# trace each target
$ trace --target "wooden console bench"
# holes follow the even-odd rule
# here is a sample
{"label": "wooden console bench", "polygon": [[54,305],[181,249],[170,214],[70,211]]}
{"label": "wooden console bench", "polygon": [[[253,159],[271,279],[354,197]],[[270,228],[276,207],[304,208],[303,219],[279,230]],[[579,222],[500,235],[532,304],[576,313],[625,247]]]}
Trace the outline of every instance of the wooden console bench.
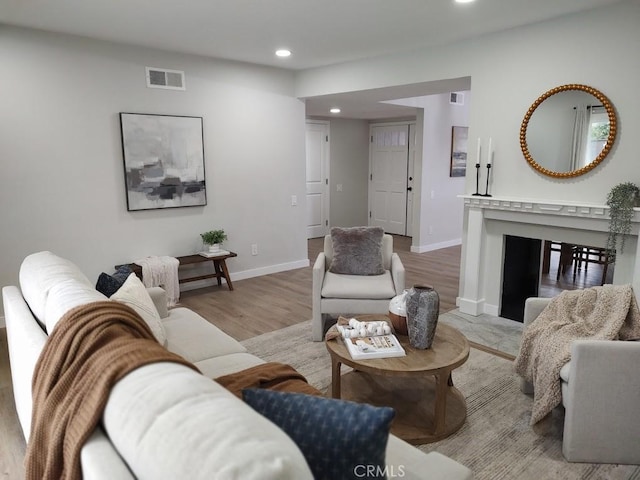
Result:
{"label": "wooden console bench", "polygon": [[[228,286],[229,290],[233,290],[233,286],[226,263],[226,259],[238,256],[232,251],[227,254],[214,257],[206,257],[198,254],[176,257],[179,262],[179,267],[200,263],[212,261],[214,268],[214,272],[212,273],[179,279],[179,283],[183,283],[211,278],[216,278],[219,287],[221,284],[221,279],[224,278]],[[129,266],[136,275],[142,279],[142,267],[132,262]]]}

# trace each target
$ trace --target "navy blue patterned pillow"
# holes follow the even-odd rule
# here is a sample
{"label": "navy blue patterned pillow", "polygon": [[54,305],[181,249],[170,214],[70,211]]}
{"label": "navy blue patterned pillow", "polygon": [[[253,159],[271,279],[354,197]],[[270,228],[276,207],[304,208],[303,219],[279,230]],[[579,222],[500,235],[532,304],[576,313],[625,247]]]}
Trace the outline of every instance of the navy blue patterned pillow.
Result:
{"label": "navy blue patterned pillow", "polygon": [[109,297],[115,293],[124,283],[132,271],[128,265],[122,265],[117,268],[115,273],[111,275],[105,273],[101,273],[97,281],[96,288],[98,291]]}
{"label": "navy blue patterned pillow", "polygon": [[385,478],[385,456],[390,425],[396,413],[391,407],[376,407],[369,405],[296,393],[286,393],[262,389],[245,389],[242,394],[246,403],[281,428],[297,445],[303,454],[315,478],[332,480]]}

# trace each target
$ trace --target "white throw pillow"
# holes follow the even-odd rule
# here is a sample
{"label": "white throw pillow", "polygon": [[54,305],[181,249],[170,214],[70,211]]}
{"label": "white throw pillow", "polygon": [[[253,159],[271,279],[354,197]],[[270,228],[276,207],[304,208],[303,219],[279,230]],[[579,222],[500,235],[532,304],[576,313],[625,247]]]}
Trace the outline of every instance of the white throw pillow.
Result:
{"label": "white throw pillow", "polygon": [[165,329],[158,312],[149,294],[140,279],[132,272],[121,287],[109,298],[127,305],[140,315],[150,328],[154,336],[161,345],[166,346],[167,338]]}

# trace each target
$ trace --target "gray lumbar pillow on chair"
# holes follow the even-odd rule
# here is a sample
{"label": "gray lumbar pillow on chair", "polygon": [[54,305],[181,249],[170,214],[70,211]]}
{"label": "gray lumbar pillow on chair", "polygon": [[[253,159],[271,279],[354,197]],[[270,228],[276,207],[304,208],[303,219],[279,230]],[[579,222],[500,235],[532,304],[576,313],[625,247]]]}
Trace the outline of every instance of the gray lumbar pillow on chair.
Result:
{"label": "gray lumbar pillow on chair", "polygon": [[330,272],[338,274],[363,275],[380,275],[385,272],[383,264],[382,247],[383,229],[379,227],[356,227],[346,228],[332,227],[331,234],[333,253],[333,258],[329,268]]}

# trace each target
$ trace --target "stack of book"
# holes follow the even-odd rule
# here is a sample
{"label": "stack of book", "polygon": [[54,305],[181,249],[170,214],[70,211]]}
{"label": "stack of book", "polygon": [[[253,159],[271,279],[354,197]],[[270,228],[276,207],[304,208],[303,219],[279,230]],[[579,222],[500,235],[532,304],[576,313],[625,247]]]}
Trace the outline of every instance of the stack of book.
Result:
{"label": "stack of book", "polygon": [[396,337],[391,331],[391,328],[386,321],[378,321],[362,322],[352,318],[347,325],[338,325],[337,328],[352,358],[356,360],[382,358],[401,357],[407,354]]}
{"label": "stack of book", "polygon": [[204,251],[198,252],[201,256],[205,257],[210,258],[227,255],[231,252],[224,250],[220,249],[220,250],[214,252]]}

